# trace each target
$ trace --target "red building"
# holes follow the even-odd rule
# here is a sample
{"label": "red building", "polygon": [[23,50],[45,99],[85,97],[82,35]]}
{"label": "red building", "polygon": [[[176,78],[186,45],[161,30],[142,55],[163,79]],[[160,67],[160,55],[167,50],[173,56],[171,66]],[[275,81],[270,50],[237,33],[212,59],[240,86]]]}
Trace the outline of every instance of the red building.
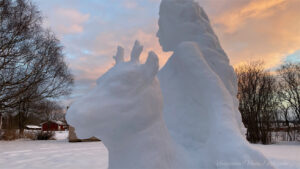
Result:
{"label": "red building", "polygon": [[41,124],[42,128],[42,131],[64,131],[68,129],[68,125],[66,123],[59,121],[49,120],[51,121],[47,121]]}

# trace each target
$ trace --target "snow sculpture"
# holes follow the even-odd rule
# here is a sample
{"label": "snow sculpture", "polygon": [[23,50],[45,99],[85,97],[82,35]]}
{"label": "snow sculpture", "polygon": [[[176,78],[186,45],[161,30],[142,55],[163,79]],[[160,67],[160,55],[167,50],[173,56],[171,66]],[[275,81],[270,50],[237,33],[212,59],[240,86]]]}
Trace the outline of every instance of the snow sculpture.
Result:
{"label": "snow sculpture", "polygon": [[251,148],[250,144],[243,137],[244,130],[238,109],[236,77],[227,57],[210,25],[209,19],[201,7],[192,0],[161,0],[158,37],[164,51],[174,51],[174,53],[156,77],[158,70],[158,58],[154,52],[150,52],[145,64],[139,64],[139,58],[143,48],[137,40],[131,52],[131,58],[129,62],[124,62],[124,49],[119,46],[115,57],[116,65],[98,79],[96,87],[89,93],[73,104],[67,114],[67,121],[76,128],[77,134],[80,138],[95,136],[101,139],[109,150],[109,169],[116,169],[216,169],[272,169],[264,156]]}
{"label": "snow sculpture", "polygon": [[237,90],[237,83],[235,74],[233,69],[229,63],[229,59],[221,47],[217,37],[212,29],[208,18],[204,11],[197,3],[192,0],[162,0],[160,8],[159,29],[157,35],[164,51],[175,51],[158,75],[164,99],[164,117],[168,128],[172,137],[192,155],[191,157],[195,163],[193,167],[210,169],[219,168],[251,168],[262,169],[273,168],[265,162],[267,162],[266,158],[258,152],[254,151],[244,137],[244,129],[238,109],[238,102],[236,98]]}
{"label": "snow sculpture", "polygon": [[162,112],[163,104],[161,92],[158,80],[156,76],[159,67],[158,62],[158,58],[154,52],[150,52],[147,60],[145,64],[139,64],[139,57],[143,48],[137,40],[131,54],[131,60],[128,62],[124,62],[124,49],[120,46],[115,57],[116,65],[97,80],[97,86],[88,94],[79,100],[73,103],[67,114],[67,121],[75,127],[77,135],[81,138],[89,137],[93,135],[101,139],[108,149],[109,153],[109,169],[154,169],[166,168],[171,169],[178,167],[179,158],[176,155],[176,148],[173,144],[163,120],[163,114]]}

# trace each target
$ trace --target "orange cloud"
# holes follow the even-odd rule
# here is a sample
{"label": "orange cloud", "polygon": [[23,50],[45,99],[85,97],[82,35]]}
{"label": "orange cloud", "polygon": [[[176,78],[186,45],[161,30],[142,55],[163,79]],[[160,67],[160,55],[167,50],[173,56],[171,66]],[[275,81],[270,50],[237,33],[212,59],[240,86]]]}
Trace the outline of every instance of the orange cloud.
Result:
{"label": "orange cloud", "polygon": [[214,22],[218,24],[222,24],[224,27],[226,32],[231,33],[232,33],[239,29],[241,25],[242,25],[249,19],[256,19],[271,16],[278,8],[282,8],[283,3],[288,1],[284,0],[253,0],[255,1],[251,1],[243,6],[229,11],[224,12],[223,14],[214,18]]}
{"label": "orange cloud", "polygon": [[299,8],[300,4],[299,0],[257,0],[237,6],[231,10],[224,9],[216,15],[209,16],[218,35],[222,45],[230,58],[232,64],[237,65],[243,62],[247,62],[253,60],[264,60],[268,68],[276,66],[282,63],[283,59],[288,55],[300,49],[300,12]]}

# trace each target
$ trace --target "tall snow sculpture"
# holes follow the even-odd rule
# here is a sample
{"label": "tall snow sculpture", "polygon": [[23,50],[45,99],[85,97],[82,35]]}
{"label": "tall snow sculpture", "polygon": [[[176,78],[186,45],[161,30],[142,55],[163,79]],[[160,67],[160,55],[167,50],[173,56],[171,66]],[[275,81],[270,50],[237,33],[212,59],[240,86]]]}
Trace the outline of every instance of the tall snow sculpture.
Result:
{"label": "tall snow sculpture", "polygon": [[164,122],[162,110],[163,106],[163,101],[158,80],[156,76],[159,67],[158,62],[158,58],[154,52],[150,52],[147,60],[145,64],[139,64],[139,58],[143,48],[137,40],[134,46],[131,55],[131,60],[128,62],[124,62],[124,49],[120,46],[115,57],[116,63],[111,69],[98,79],[96,87],[89,93],[72,104],[67,114],[67,121],[76,128],[76,134],[81,138],[95,136],[101,139],[109,151],[109,169],[165,169],[184,168],[179,161],[184,158],[179,158],[176,148],[169,134]]}
{"label": "tall snow sculpture", "polygon": [[212,29],[210,22],[205,12],[197,3],[192,0],[162,0],[160,7],[159,30],[157,34],[161,45],[164,51],[175,51],[158,75],[164,99],[164,118],[171,135],[177,143],[184,147],[184,149],[192,155],[193,167],[198,168],[214,169],[219,168],[250,168],[263,169],[272,168],[267,162],[266,158],[258,152],[254,151],[244,137],[244,129],[238,109],[238,102],[236,98],[237,90],[237,83],[235,74],[233,69],[226,54],[222,48],[217,37]]}

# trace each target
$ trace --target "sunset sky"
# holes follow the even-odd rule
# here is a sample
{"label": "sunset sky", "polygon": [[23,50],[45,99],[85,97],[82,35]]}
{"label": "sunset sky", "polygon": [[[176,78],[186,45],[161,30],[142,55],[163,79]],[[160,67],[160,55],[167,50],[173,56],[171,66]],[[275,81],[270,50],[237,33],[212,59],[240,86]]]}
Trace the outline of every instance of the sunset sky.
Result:
{"label": "sunset sky", "polygon": [[[157,24],[160,0],[50,0],[33,0],[40,10],[45,18],[44,23],[45,27],[49,28],[54,32],[61,41],[65,48],[66,60],[75,76],[75,87],[73,97],[77,97],[84,93],[94,85],[96,79],[114,64],[112,57],[115,54],[117,46],[120,45],[124,47],[126,56],[128,56],[133,44],[136,39],[140,40],[144,47],[143,62],[149,50],[153,50],[160,56],[160,66],[162,67],[171,53],[163,53],[156,37],[156,33],[158,29]],[[264,60],[268,68],[274,68],[286,61],[300,62],[300,0],[196,0],[206,11],[211,21],[213,27],[221,42],[222,46],[230,58],[232,65],[236,66],[242,63],[257,60]]]}

